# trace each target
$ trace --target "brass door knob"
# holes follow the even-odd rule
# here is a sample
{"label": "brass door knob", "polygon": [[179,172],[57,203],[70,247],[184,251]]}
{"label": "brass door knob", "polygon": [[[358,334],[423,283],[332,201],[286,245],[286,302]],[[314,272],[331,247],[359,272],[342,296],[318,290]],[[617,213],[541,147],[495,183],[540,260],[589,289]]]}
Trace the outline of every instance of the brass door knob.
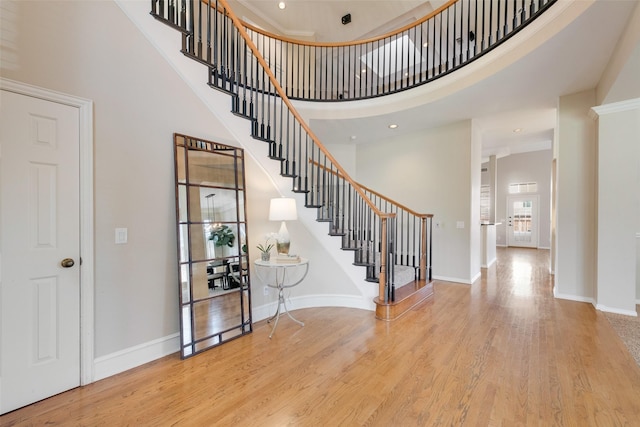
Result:
{"label": "brass door knob", "polygon": [[61,266],[65,268],[69,268],[73,266],[75,263],[73,259],[69,258],[66,258],[61,261]]}

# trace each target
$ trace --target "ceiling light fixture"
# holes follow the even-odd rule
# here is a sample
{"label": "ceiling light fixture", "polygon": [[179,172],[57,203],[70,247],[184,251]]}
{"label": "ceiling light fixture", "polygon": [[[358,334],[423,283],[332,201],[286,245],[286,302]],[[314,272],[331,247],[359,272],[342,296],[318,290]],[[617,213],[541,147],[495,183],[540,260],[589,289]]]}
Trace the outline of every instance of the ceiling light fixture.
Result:
{"label": "ceiling light fixture", "polygon": [[278,4],[279,9],[283,10],[284,9],[286,8],[286,5],[284,1],[280,1]]}
{"label": "ceiling light fixture", "polygon": [[520,128],[515,128],[517,129],[513,129],[514,134],[515,133],[518,133],[522,131],[522,129]]}
{"label": "ceiling light fixture", "polygon": [[391,129],[395,129],[399,126],[396,124],[390,124],[388,127]]}

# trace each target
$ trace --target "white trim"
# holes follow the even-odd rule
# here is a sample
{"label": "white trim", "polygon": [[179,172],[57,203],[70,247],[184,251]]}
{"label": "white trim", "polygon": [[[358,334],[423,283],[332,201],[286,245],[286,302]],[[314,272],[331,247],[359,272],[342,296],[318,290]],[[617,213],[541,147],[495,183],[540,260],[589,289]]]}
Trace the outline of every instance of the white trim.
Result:
{"label": "white trim", "polygon": [[560,299],[578,302],[582,302],[589,303],[595,306],[595,302],[594,298],[575,295],[565,294],[559,293],[555,290],[558,289],[554,286],[553,294],[555,299]]}
{"label": "white trim", "polygon": [[[287,308],[291,310],[320,307],[341,307],[359,309],[370,311],[375,310],[375,305],[373,301],[356,295],[352,296],[323,294],[321,295],[307,295],[291,298],[285,297]],[[254,323],[272,316],[277,307],[277,300],[257,307],[254,306],[252,312],[252,320]]]}
{"label": "white trim", "polygon": [[[468,279],[454,278],[455,277],[438,276],[434,275],[432,276],[433,280],[443,281],[450,282],[465,284],[470,285],[475,281],[475,279],[472,281]],[[482,274],[480,273],[479,272],[477,277],[476,275],[476,279]]]}
{"label": "white trim", "polygon": [[640,98],[633,99],[602,105],[593,107],[590,109],[598,115],[596,116],[600,116],[608,114],[623,112],[635,109],[640,109]]}
{"label": "white trim", "polygon": [[472,284],[476,282],[477,280],[481,278],[481,271],[478,271],[476,275],[471,279],[470,284]]}
{"label": "white trim", "polygon": [[78,108],[80,121],[79,130],[80,204],[80,255],[82,261],[80,271],[80,335],[80,384],[85,385],[94,381],[94,376],[94,273],[94,238],[93,207],[94,203],[93,182],[93,101],[3,78],[0,78],[0,89]]}
{"label": "white trim", "polygon": [[170,335],[106,355],[95,359],[95,381],[109,377],[155,360],[177,352],[179,351],[180,337],[180,333],[175,333]]}
{"label": "white trim", "polygon": [[494,264],[495,264],[497,260],[498,259],[494,257],[491,261],[488,262],[488,264],[482,264],[481,267],[482,268],[488,269],[489,268]]}
{"label": "white trim", "polygon": [[635,310],[628,310],[609,307],[601,304],[596,304],[596,309],[600,311],[617,314],[625,315],[635,317],[639,316]]}

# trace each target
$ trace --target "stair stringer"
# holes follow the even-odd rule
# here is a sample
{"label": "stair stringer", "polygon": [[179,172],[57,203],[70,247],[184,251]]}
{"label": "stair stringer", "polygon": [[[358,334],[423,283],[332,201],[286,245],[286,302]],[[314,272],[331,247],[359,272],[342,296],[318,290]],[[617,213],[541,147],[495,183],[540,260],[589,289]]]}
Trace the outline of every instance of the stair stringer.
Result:
{"label": "stair stringer", "polygon": [[[291,299],[290,305],[291,309],[325,306],[336,306],[375,310],[374,300],[378,290],[376,284],[364,281],[365,272],[364,268],[353,265],[353,253],[339,249],[341,239],[329,235],[328,224],[316,221],[316,210],[304,207],[304,194],[296,194],[291,191],[293,179],[280,176],[279,162],[268,158],[268,144],[250,137],[251,121],[235,115],[231,111],[231,97],[207,86],[207,68],[181,53],[181,36],[178,31],[159,22],[150,15],[147,2],[120,0],[113,0],[125,14],[212,113],[225,127],[234,140],[219,142],[224,143],[239,144],[270,178],[275,188],[283,195],[296,198],[299,220],[325,251],[343,271],[351,283],[344,283],[345,287],[354,286],[361,295],[334,295],[324,294],[306,295]],[[259,320],[271,314],[271,303],[268,307],[254,306],[254,320]],[[263,311],[270,314],[262,315]]]}

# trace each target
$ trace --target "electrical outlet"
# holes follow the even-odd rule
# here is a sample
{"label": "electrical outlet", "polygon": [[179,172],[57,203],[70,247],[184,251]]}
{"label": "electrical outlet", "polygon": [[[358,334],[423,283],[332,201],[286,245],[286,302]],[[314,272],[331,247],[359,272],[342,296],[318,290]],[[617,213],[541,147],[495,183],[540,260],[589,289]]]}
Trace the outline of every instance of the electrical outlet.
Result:
{"label": "electrical outlet", "polygon": [[265,296],[268,296],[269,294],[269,287],[267,286],[265,286],[263,290]]}

